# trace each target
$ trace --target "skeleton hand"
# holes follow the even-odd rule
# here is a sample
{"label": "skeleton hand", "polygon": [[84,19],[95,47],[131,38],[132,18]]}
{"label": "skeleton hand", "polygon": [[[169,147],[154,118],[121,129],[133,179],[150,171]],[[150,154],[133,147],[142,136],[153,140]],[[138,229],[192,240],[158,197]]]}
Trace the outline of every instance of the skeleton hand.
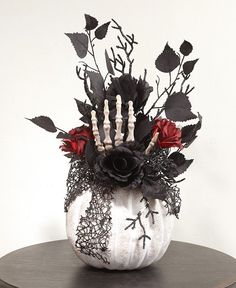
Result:
{"label": "skeleton hand", "polygon": [[[110,129],[109,112],[108,101],[106,98],[104,101],[104,119],[103,126],[105,138],[102,144],[97,124],[96,112],[92,109],[91,113],[92,129],[95,140],[95,142],[98,152],[104,152],[109,150],[113,148],[111,139],[110,134]],[[122,104],[120,95],[116,95],[116,115],[115,119],[116,127],[116,131],[114,141],[115,139],[115,147],[123,143],[123,136],[121,131],[123,122],[122,117],[121,110]],[[130,142],[134,141],[134,134],[135,120],[133,105],[133,101],[129,101],[128,104],[129,108],[128,109],[128,134],[126,142]],[[152,138],[148,146],[145,151],[145,154],[149,154],[156,142],[158,137],[158,132]]]}
{"label": "skeleton hand", "polygon": [[[101,142],[97,124],[96,112],[92,109],[91,113],[92,129],[95,140],[95,143],[99,152],[103,152],[106,150],[112,149],[112,141],[110,135],[110,129],[109,112],[108,101],[107,98],[104,102],[104,119],[103,126],[105,137],[103,143]],[[123,143],[123,136],[121,131],[123,122],[122,118],[121,109],[122,104],[120,95],[117,95],[116,100],[116,115],[115,119],[116,127],[116,132],[114,140],[115,140],[115,146],[117,146]],[[130,101],[128,103],[129,107],[128,114],[128,136],[126,140],[128,142],[134,141],[134,126],[135,120],[133,107],[133,103],[134,102]]]}

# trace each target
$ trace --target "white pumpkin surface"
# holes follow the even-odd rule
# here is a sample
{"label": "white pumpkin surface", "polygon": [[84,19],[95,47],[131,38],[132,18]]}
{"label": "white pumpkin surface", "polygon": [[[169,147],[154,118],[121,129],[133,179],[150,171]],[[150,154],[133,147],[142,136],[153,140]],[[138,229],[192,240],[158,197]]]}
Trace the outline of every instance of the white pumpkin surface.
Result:
{"label": "white pumpkin surface", "polygon": [[[149,199],[150,208],[154,211],[160,212],[154,215],[155,222],[153,225],[151,215],[146,218],[148,210],[145,206],[145,201],[141,202],[142,194],[139,190],[129,190],[121,188],[117,188],[113,193],[113,198],[111,204],[112,227],[110,233],[108,252],[105,254],[110,264],[106,264],[94,257],[83,254],[74,246],[77,239],[77,229],[81,216],[85,216],[85,210],[89,207],[89,203],[92,195],[90,190],[85,191],[80,195],[70,204],[66,217],[67,236],[73,247],[77,255],[81,260],[89,265],[99,268],[105,268],[113,270],[124,270],[139,269],[147,266],[158,260],[163,256],[169,245],[175,216],[171,215],[167,215],[167,210],[161,200]],[[134,229],[128,228],[126,231],[125,228],[131,223],[125,218],[136,218],[139,211],[142,211],[141,219],[147,235],[152,239],[146,239],[145,248],[143,248],[143,239],[138,240],[143,233],[142,227],[137,222]]]}

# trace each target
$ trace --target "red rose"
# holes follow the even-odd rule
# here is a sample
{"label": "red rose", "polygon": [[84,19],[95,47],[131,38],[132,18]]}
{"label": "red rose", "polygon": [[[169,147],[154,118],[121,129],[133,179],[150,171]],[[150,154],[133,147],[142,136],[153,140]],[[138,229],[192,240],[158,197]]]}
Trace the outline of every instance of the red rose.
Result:
{"label": "red rose", "polygon": [[83,154],[85,149],[86,144],[89,139],[93,139],[93,135],[91,130],[90,128],[85,126],[80,126],[82,127],[75,128],[69,131],[68,134],[71,135],[71,139],[63,139],[63,145],[60,146],[61,150],[65,152],[75,153],[79,156]]}
{"label": "red rose", "polygon": [[157,143],[161,149],[162,148],[178,147],[180,148],[182,147],[181,138],[181,131],[180,129],[176,127],[175,123],[167,119],[159,119],[157,118],[153,127],[153,132],[152,130],[153,135],[157,133],[159,133]]}

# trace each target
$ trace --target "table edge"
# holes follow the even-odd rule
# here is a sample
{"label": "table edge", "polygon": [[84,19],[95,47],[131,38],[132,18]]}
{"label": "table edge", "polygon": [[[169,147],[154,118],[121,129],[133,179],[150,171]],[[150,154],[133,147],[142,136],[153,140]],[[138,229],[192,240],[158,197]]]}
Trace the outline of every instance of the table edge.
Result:
{"label": "table edge", "polygon": [[[5,255],[3,255],[0,259],[0,261],[4,258],[8,256],[13,253],[23,249],[28,248],[39,245],[46,245],[50,243],[57,242],[65,242],[69,240],[67,239],[61,239],[59,240],[55,240],[43,242],[38,243],[27,246],[14,250],[10,252]],[[174,242],[177,243],[188,244],[186,245],[196,246],[207,249],[209,249],[222,254],[229,257],[233,260],[236,261],[236,258],[228,254],[221,251],[217,250],[216,249],[201,245],[188,242],[175,240],[171,240],[170,245]],[[13,285],[12,287],[14,287]]]}

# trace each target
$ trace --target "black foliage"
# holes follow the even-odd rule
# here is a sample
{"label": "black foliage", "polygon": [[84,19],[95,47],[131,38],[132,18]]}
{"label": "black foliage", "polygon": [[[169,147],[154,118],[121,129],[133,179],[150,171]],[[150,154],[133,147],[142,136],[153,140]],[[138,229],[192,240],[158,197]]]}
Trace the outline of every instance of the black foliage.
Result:
{"label": "black foliage", "polygon": [[85,29],[87,30],[91,30],[95,29],[98,25],[98,23],[97,19],[87,14],[85,14],[86,25]]}
{"label": "black foliage", "polygon": [[157,58],[155,62],[156,68],[162,72],[166,73],[170,73],[171,72],[180,65],[180,58],[171,47],[170,47],[167,42],[163,51]]}
{"label": "black foliage", "polygon": [[147,82],[140,77],[138,81],[136,89],[137,91],[137,96],[134,100],[134,108],[135,106],[137,110],[143,110],[143,109],[145,106],[150,94],[153,90],[153,87],[148,84],[148,82]]}
{"label": "black foliage", "polygon": [[188,61],[183,64],[183,71],[185,75],[189,75],[193,70],[195,65],[199,59],[195,59],[197,60]]}
{"label": "black foliage", "polygon": [[176,170],[178,173],[179,174],[175,176],[177,176],[185,172],[192,163],[194,159],[186,160],[184,155],[182,153],[178,152],[172,152],[174,153],[170,154],[169,159],[172,159],[176,166]]}
{"label": "black foliage", "polygon": [[167,118],[174,121],[186,121],[188,120],[197,118],[197,116],[191,112],[191,104],[188,98],[183,92],[174,92],[173,94],[168,97],[165,103],[165,113]]}
{"label": "black foliage", "polygon": [[86,73],[89,78],[90,82],[90,88],[93,93],[92,94],[92,100],[90,99],[91,100],[93,105],[97,105],[99,106],[103,103],[104,99],[104,92],[105,94],[104,87],[104,81],[100,73],[99,73],[92,71],[88,71],[87,69]]}
{"label": "black foliage", "polygon": [[82,33],[65,33],[66,37],[67,35],[71,41],[72,44],[78,56],[78,57],[83,58],[87,55],[88,47],[88,36],[86,34]]}
{"label": "black foliage", "polygon": [[135,140],[140,143],[146,142],[146,138],[150,138],[148,139],[152,138],[150,137],[154,121],[150,121],[149,117],[141,113],[140,113],[136,116],[136,120],[134,134]]}
{"label": "black foliage", "polygon": [[149,85],[146,81],[141,79],[137,80],[129,74],[125,74],[118,77],[112,78],[111,82],[107,91],[107,97],[110,103],[111,115],[115,116],[116,100],[115,95],[121,95],[122,101],[122,115],[127,119],[127,113],[128,101],[133,101],[134,111],[136,114],[143,109],[147,101],[150,94],[153,90],[153,87],[149,86]]}
{"label": "black foliage", "polygon": [[54,133],[57,132],[57,129],[53,122],[49,117],[45,116],[37,116],[39,117],[35,117],[31,119],[27,118],[25,119],[29,120],[41,128],[45,129],[46,131]]}
{"label": "black foliage", "polygon": [[91,114],[92,108],[92,106],[88,104],[77,99],[75,99],[77,106],[77,107],[79,111],[83,116],[83,117],[79,119],[85,123],[90,123]]}
{"label": "black foliage", "polygon": [[184,41],[181,45],[180,48],[180,52],[185,56],[187,56],[192,52],[193,48],[192,44],[189,42],[185,40]]}
{"label": "black foliage", "polygon": [[100,26],[95,30],[95,34],[96,38],[100,40],[104,38],[106,36],[110,22],[109,20],[109,22],[105,23]]}
{"label": "black foliage", "polygon": [[168,186],[165,185],[160,181],[153,180],[147,177],[145,178],[144,178],[141,186],[141,190],[143,194],[144,197],[149,198],[163,200],[166,198],[168,189]]}
{"label": "black foliage", "polygon": [[106,64],[108,72],[109,73],[112,75],[115,75],[114,70],[109,57],[106,49],[105,52],[105,56]]}
{"label": "black foliage", "polygon": [[70,134],[62,132],[59,132],[57,136],[56,137],[56,138],[61,139],[72,139],[73,138]]}
{"label": "black foliage", "polygon": [[95,162],[97,155],[97,151],[95,147],[95,143],[94,140],[90,139],[87,143],[85,147],[85,157],[86,161],[91,168],[94,167]]}
{"label": "black foliage", "polygon": [[[199,121],[196,124],[184,126],[181,131],[182,136],[181,137],[181,141],[182,143],[186,143],[189,146],[196,138],[197,137],[196,134],[199,129],[201,129],[202,123],[202,118],[200,114],[198,114]],[[186,145],[185,146],[186,148]]]}

